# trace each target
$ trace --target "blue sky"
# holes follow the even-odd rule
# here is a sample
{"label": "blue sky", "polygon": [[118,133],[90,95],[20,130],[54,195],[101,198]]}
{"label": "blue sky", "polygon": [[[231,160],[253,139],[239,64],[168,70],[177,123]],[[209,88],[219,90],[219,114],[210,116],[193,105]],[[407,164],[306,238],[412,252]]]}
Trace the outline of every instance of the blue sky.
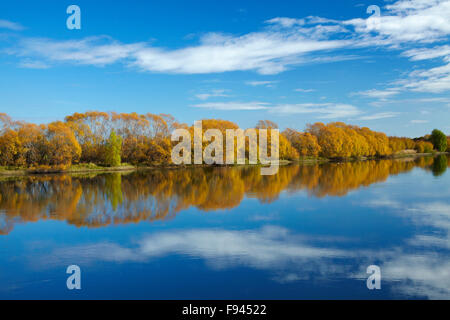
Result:
{"label": "blue sky", "polygon": [[[365,126],[393,135],[420,136],[437,127],[450,134],[450,0],[346,1],[129,1],[77,1],[72,2],[60,1],[4,1],[0,3],[0,112],[6,112],[16,119],[39,123],[63,119],[67,114],[92,110],[147,113],[170,113],[183,122],[190,124],[202,118],[220,118],[234,121],[243,127],[253,127],[259,119],[272,119],[283,129],[287,127],[303,130],[307,123],[339,121]],[[81,10],[81,30],[70,30],[66,28],[67,6],[77,4]],[[380,7],[380,17],[366,11],[371,4]]]}

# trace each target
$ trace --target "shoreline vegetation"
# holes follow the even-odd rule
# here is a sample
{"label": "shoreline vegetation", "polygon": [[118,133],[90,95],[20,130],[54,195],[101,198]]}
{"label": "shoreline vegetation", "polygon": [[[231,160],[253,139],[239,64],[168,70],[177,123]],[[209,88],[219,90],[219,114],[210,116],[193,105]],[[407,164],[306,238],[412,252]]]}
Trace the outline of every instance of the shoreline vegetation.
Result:
{"label": "shoreline vegetation", "polygon": [[[172,149],[180,141],[172,141],[172,132],[176,129],[186,129],[192,138],[195,133],[193,126],[177,122],[173,116],[165,114],[110,113],[91,111],[67,116],[65,120],[40,125],[13,120],[6,113],[0,113],[0,175],[22,175],[37,174],[127,171],[161,168],[181,168],[201,166],[223,166],[219,165],[195,164],[176,165],[171,162]],[[325,124],[319,122],[307,125],[303,133],[289,128],[279,134],[279,165],[293,163],[312,163],[334,161],[357,161],[373,159],[387,159],[440,154],[450,152],[450,138],[436,128],[430,135],[418,138],[390,137],[383,133],[374,131],[368,128],[337,122]],[[235,130],[240,129],[238,125],[230,121],[218,119],[203,119],[202,124],[202,134],[211,129],[219,130],[225,137],[228,129]],[[277,124],[269,120],[260,120],[253,129],[257,131],[265,129],[269,132],[278,128]],[[248,137],[245,137],[245,157],[248,164],[250,148]],[[203,151],[216,142],[215,137],[211,140],[203,139]],[[224,140],[219,149],[226,145]],[[235,146],[239,142],[235,136]],[[258,141],[256,148],[260,147]]]}
{"label": "shoreline vegetation", "polygon": [[[151,166],[135,166],[127,164],[121,164],[120,166],[112,167],[98,166],[100,165],[90,164],[78,164],[65,169],[55,168],[45,169],[8,168],[0,167],[0,176],[9,177],[13,177],[33,175],[58,174],[72,174],[95,173],[122,172],[131,172],[160,169],[182,169],[200,167],[231,167],[238,166],[242,167],[249,166],[261,166],[261,164],[227,165],[206,164],[196,165],[195,164],[189,165],[160,164]],[[446,155],[450,154],[449,152],[417,153],[400,153],[382,157],[340,158],[342,159],[316,158],[303,158],[295,160],[280,160],[278,165],[305,164],[337,163],[342,162],[356,162],[374,160],[390,160],[413,159],[421,157],[433,157],[441,155]]]}

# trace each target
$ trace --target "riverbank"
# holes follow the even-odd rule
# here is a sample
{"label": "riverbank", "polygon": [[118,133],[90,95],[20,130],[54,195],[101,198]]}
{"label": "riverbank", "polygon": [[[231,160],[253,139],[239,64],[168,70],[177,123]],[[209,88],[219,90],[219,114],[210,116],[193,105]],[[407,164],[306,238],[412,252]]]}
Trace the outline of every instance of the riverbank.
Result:
{"label": "riverbank", "polygon": [[74,165],[67,169],[52,168],[46,169],[36,168],[24,169],[26,168],[10,169],[0,168],[0,176],[17,176],[34,175],[45,174],[68,173],[89,173],[94,172],[98,173],[105,172],[131,171],[137,170],[137,167],[130,165],[123,165],[116,167],[106,167],[100,166],[93,164],[81,164],[79,165]]}
{"label": "riverbank", "polygon": [[[77,164],[79,165],[74,165],[67,169],[48,169],[32,168],[28,169],[22,168],[8,168],[0,167],[0,176],[8,177],[34,175],[51,174],[59,174],[64,173],[68,174],[83,173],[96,173],[119,172],[125,172],[164,169],[192,168],[197,167],[211,167],[216,165],[209,165],[205,164],[197,165],[175,165],[171,164],[146,166],[136,166],[125,164],[115,167],[100,166],[95,164]],[[307,157],[296,160],[280,160],[278,165],[299,164],[317,164],[331,162],[352,162],[372,160],[395,159],[413,158],[446,154],[450,154],[447,152],[436,152],[434,153],[400,153],[388,156],[380,157],[343,158],[335,159]],[[232,166],[250,166],[250,164],[238,165]]]}
{"label": "riverbank", "polygon": [[316,163],[337,162],[352,162],[372,160],[398,159],[408,158],[412,158],[429,156],[446,155],[450,153],[444,152],[422,153],[402,152],[391,155],[379,157],[370,157],[348,158],[333,158],[307,157],[296,160],[290,161],[293,163],[301,163],[299,164],[308,163]]}

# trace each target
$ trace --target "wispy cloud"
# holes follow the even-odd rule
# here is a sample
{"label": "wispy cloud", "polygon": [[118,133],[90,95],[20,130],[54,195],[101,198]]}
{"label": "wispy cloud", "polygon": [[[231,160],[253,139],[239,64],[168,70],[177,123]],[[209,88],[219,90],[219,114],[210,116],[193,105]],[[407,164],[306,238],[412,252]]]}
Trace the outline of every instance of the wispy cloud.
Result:
{"label": "wispy cloud", "polygon": [[268,87],[272,87],[279,81],[247,81],[246,84],[252,86],[261,86]]}
{"label": "wispy cloud", "polygon": [[47,69],[51,67],[47,64],[41,61],[34,61],[27,59],[26,59],[19,63],[19,67],[23,68],[32,69]]}
{"label": "wispy cloud", "polygon": [[140,239],[137,247],[127,247],[112,243],[96,243],[57,250],[45,258],[50,265],[57,265],[71,261],[77,261],[88,264],[99,261],[118,262],[141,261],[147,261],[153,258],[175,254],[194,256],[204,259],[212,266],[219,269],[239,265],[243,265],[259,269],[281,268],[290,264],[294,261],[304,264],[312,259],[330,259],[343,256],[352,256],[351,253],[331,248],[323,248],[309,244],[307,240],[291,234],[287,229],[275,226],[267,226],[259,230],[247,230],[237,231],[217,229],[195,229],[171,232],[160,233]]}
{"label": "wispy cloud", "polygon": [[10,53],[23,57],[39,58],[54,62],[61,62],[102,66],[122,61],[129,65],[144,71],[184,74],[197,74],[218,73],[232,71],[255,71],[261,74],[276,74],[286,70],[289,66],[305,62],[309,60],[316,62],[327,62],[334,57],[314,57],[308,58],[308,54],[321,52],[346,46],[349,42],[345,40],[316,40],[308,39],[294,32],[267,31],[257,32],[238,37],[226,36],[215,33],[211,33],[203,37],[199,45],[180,49],[169,50],[150,46],[143,43],[124,44],[107,37],[91,37],[78,40],[56,40],[41,38],[24,38],[19,43]]}
{"label": "wispy cloud", "polygon": [[362,116],[357,119],[359,120],[376,120],[388,118],[392,118],[397,116],[401,113],[395,112],[384,112],[380,113],[377,113],[369,115]]}
{"label": "wispy cloud", "polygon": [[277,17],[266,21],[266,23],[271,24],[277,24],[283,27],[290,28],[297,25],[300,26],[305,24],[305,20],[303,19],[299,19],[283,17]]}
{"label": "wispy cloud", "polygon": [[0,29],[7,29],[15,31],[19,31],[25,29],[21,24],[14,22],[6,20],[4,20],[0,19]]}
{"label": "wispy cloud", "polygon": [[197,108],[203,108],[219,110],[266,110],[270,113],[280,115],[308,114],[316,117],[319,119],[328,119],[349,118],[357,116],[363,113],[356,107],[351,105],[345,104],[321,103],[284,104],[273,104],[265,102],[240,102],[232,101],[230,102],[214,102],[198,104],[191,106]]}
{"label": "wispy cloud", "polygon": [[201,100],[206,100],[212,97],[227,97],[230,95],[226,94],[226,91],[228,90],[222,89],[215,89],[211,91],[212,92],[196,94],[195,97]]}
{"label": "wispy cloud", "polygon": [[188,74],[199,74],[235,71],[255,71],[261,74],[275,74],[285,71],[288,67],[308,60],[308,54],[321,52],[346,46],[348,41],[342,40],[316,40],[308,39],[295,32],[264,31],[252,33],[237,37],[229,36],[213,33],[204,36],[199,45],[175,50],[166,50],[159,48],[148,47],[138,50],[134,54],[135,61],[134,65],[146,71]]}
{"label": "wispy cloud", "polygon": [[[447,41],[450,33],[450,0],[433,0],[429,1],[419,0],[400,0],[385,6],[380,17],[373,17],[366,19],[354,19],[342,22],[346,25],[351,25],[355,27],[355,31],[361,36],[361,46],[380,45],[388,46],[394,49],[415,46],[404,51],[402,55],[410,58],[411,61],[416,61],[440,58],[447,64],[427,70],[419,70],[411,72],[405,77],[396,82],[398,86],[397,91],[412,91],[438,93],[450,90],[450,48],[447,44],[427,47],[431,44]],[[373,94],[375,98],[387,99],[383,94],[393,96],[395,91],[377,90],[368,90],[367,95]]]}
{"label": "wispy cloud", "polygon": [[[90,37],[78,40],[59,40],[39,38],[23,38],[9,52],[18,56],[22,59],[27,58],[36,63],[40,61],[47,66],[63,63],[103,66],[119,62],[142,71],[179,74],[204,74],[237,71],[251,71],[261,74],[277,74],[302,64],[322,63],[355,58],[351,53],[343,54],[341,49],[349,49],[353,50],[364,47],[383,47],[387,50],[396,50],[413,61],[429,59],[441,59],[445,64],[441,66],[411,72],[405,77],[396,81],[397,88],[380,90],[374,89],[360,92],[361,95],[377,99],[386,99],[402,91],[412,91],[438,93],[448,91],[450,87],[450,47],[445,43],[450,33],[450,0],[398,0],[383,7],[381,16],[364,19],[337,20],[311,16],[302,18],[288,17],[275,17],[266,21],[264,29],[239,35],[226,35],[219,33],[208,33],[202,36],[197,44],[174,49],[158,47],[144,42],[125,44],[107,37]],[[20,24],[0,19],[0,27],[16,30],[23,28]],[[274,85],[263,81],[250,81],[251,85]]]}
{"label": "wispy cloud", "polygon": [[313,92],[316,90],[312,89],[306,89],[298,88],[293,90],[296,92],[300,92],[305,93]]}
{"label": "wispy cloud", "polygon": [[412,61],[416,61],[432,59],[443,57],[450,56],[450,46],[448,45],[444,45],[442,46],[438,46],[431,48],[425,48],[411,49],[404,52],[403,55],[410,58]]}
{"label": "wispy cloud", "polygon": [[61,41],[43,38],[25,38],[20,41],[16,48],[9,50],[10,53],[18,55],[20,57],[36,57],[32,60],[42,59],[49,62],[56,63],[68,63],[103,66],[114,63],[124,59],[129,59],[131,54],[143,46],[143,44],[123,44],[108,37],[90,37],[79,40],[65,40]]}
{"label": "wispy cloud", "polygon": [[450,55],[445,59],[448,63],[442,66],[433,68],[426,70],[418,70],[414,71],[409,74],[407,79],[400,80],[398,83],[403,85],[407,89],[418,92],[422,92],[441,93],[450,90]]}
{"label": "wispy cloud", "polygon": [[358,95],[383,100],[387,98],[398,94],[399,93],[399,89],[395,88],[388,88],[390,89],[383,90],[379,90],[373,89],[354,93],[353,95]]}
{"label": "wispy cloud", "polygon": [[449,34],[450,30],[450,2],[447,0],[400,0],[385,6],[380,17],[373,16],[367,19],[352,19],[344,22],[345,25],[351,25],[355,27],[355,31],[365,36],[365,41],[381,44],[398,45],[405,42],[418,42],[429,43],[435,41],[441,40]]}
{"label": "wispy cloud", "polygon": [[345,104],[319,103],[304,103],[302,104],[292,104],[278,105],[270,108],[270,112],[280,114],[311,114],[315,115],[319,118],[324,119],[329,119],[344,118],[353,117],[358,115],[362,112],[356,107],[351,105]]}
{"label": "wispy cloud", "polygon": [[268,109],[268,103],[260,102],[211,102],[209,103],[205,103],[193,105],[193,107],[198,108],[202,108],[220,110],[261,110]]}

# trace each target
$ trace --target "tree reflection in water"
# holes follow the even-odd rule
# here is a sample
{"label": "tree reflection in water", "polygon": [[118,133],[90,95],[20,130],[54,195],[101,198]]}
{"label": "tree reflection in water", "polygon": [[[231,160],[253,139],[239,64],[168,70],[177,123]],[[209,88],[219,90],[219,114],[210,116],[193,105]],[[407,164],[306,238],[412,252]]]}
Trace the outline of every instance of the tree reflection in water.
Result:
{"label": "tree reflection in water", "polygon": [[304,190],[312,197],[343,196],[352,190],[386,180],[389,176],[409,171],[416,167],[431,171],[436,176],[443,174],[450,162],[446,156],[397,160],[388,160],[281,166],[278,174],[271,176],[261,176],[258,167],[215,167],[180,169],[170,170],[166,169],[125,173],[92,174],[88,175],[60,175],[34,176],[0,181],[0,234],[7,234],[12,230],[15,223],[28,222],[48,219],[61,220],[76,226],[98,227],[114,224],[172,219],[181,211],[193,206],[203,211],[210,211],[237,207],[245,197],[255,198],[264,203],[274,202],[282,191],[293,192]]}

